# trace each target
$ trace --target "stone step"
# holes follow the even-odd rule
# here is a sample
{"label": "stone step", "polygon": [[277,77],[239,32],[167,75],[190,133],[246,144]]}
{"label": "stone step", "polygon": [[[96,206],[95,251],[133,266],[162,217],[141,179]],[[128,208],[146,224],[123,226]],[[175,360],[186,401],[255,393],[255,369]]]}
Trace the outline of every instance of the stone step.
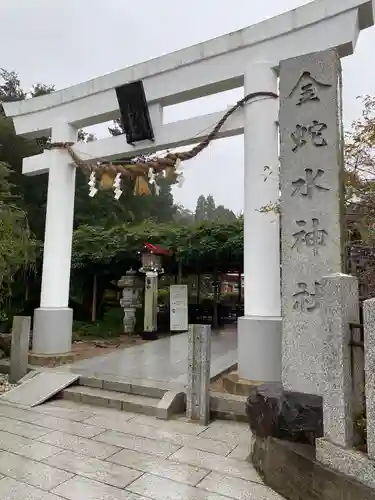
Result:
{"label": "stone step", "polygon": [[185,394],[177,392],[169,391],[161,398],[151,397],[92,387],[77,385],[79,386],[72,386],[62,391],[61,396],[62,398],[86,404],[109,407],[124,411],[152,416],[162,419],[168,419],[174,413],[179,413],[185,409]]}
{"label": "stone step", "polygon": [[211,416],[218,419],[223,419],[236,420],[241,421],[248,422],[248,418],[246,412],[246,404],[247,398],[246,396],[234,395],[233,394],[216,392],[210,391],[210,404]]}
{"label": "stone step", "polygon": [[161,399],[169,389],[160,385],[157,387],[149,381],[138,381],[122,379],[118,379],[111,377],[104,377],[106,376],[96,377],[80,376],[78,383],[81,386],[104,389],[104,390],[143,396],[151,398],[157,398]]}

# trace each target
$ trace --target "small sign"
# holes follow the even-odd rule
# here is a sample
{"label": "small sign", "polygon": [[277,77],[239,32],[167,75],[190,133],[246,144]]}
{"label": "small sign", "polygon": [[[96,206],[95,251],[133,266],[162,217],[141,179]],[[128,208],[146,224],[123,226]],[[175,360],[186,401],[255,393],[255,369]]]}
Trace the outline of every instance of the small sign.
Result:
{"label": "small sign", "polygon": [[170,285],[170,331],[188,331],[188,285]]}

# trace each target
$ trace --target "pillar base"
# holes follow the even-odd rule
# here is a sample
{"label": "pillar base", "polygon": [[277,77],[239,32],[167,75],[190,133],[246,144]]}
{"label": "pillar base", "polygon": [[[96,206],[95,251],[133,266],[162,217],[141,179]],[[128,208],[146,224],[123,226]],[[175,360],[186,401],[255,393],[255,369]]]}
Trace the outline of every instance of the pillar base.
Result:
{"label": "pillar base", "polygon": [[238,367],[239,377],[245,379],[258,382],[281,382],[281,375],[282,321],[280,317],[245,316],[238,319]]}
{"label": "pillar base", "polygon": [[69,308],[39,308],[34,311],[33,335],[32,350],[32,354],[41,354],[45,355],[56,354],[63,354],[71,351],[72,341],[73,310]]}

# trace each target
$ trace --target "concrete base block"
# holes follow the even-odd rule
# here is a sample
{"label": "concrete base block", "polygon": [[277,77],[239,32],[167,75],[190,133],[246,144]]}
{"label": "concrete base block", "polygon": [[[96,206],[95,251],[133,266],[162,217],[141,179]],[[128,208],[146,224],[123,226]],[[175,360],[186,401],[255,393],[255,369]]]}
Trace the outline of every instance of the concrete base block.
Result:
{"label": "concrete base block", "polygon": [[238,319],[238,370],[240,378],[256,382],[281,382],[281,338],[282,322],[280,317],[273,317],[245,316]]}
{"label": "concrete base block", "polygon": [[186,395],[184,392],[168,391],[161,399],[158,404],[156,412],[156,417],[165,420],[170,418],[174,414],[180,414],[184,412],[186,407]]}
{"label": "concrete base block", "polygon": [[69,352],[62,354],[39,354],[29,353],[28,360],[29,365],[33,366],[48,367],[55,367],[67,364],[73,363],[76,359],[78,355],[77,353]]}
{"label": "concrete base block", "polygon": [[33,354],[53,355],[67,353],[71,351],[72,339],[73,310],[69,308],[40,308],[35,310],[34,316],[33,339],[33,345],[32,350]]}
{"label": "concrete base block", "polygon": [[341,473],[315,459],[315,452],[314,447],[306,445],[282,441],[272,437],[264,438],[257,436],[253,448],[251,456],[251,462],[266,484],[281,496],[276,498],[312,500],[375,500],[375,490],[359,481],[357,477]]}
{"label": "concrete base block", "polygon": [[344,448],[337,445],[324,438],[316,439],[316,459],[321,463],[347,476],[349,476],[366,485],[375,490],[375,473],[374,462],[368,458],[367,454],[348,448]]}

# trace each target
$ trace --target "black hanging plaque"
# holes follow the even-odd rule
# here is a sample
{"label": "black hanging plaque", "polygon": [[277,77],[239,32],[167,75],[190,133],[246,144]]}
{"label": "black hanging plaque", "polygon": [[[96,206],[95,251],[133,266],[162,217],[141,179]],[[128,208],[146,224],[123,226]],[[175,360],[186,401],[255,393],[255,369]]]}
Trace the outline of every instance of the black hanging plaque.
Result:
{"label": "black hanging plaque", "polygon": [[148,106],[142,81],[135,81],[116,88],[116,92],[120,110],[122,122],[127,141],[130,145],[143,140],[154,140],[154,135],[150,118]]}

